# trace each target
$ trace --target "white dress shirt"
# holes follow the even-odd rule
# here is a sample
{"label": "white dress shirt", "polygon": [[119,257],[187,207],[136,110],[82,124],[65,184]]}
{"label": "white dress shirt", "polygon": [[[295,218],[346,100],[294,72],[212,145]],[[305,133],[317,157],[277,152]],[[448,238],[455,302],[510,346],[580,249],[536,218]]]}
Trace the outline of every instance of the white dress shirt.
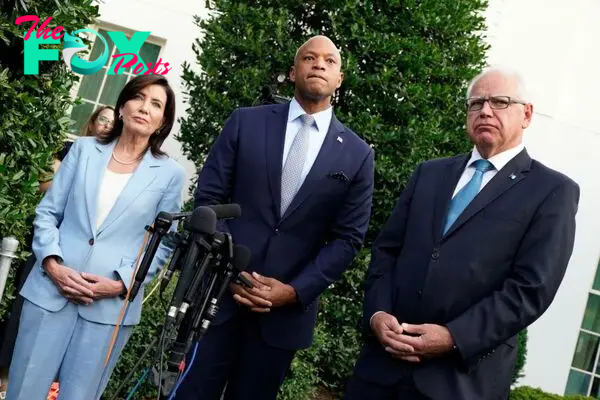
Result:
{"label": "white dress shirt", "polygon": [[[486,171],[483,175],[482,183],[480,190],[509,162],[524,149],[524,144],[519,144],[519,145],[510,149],[506,150],[491,157],[487,160],[495,167],[493,169]],[[474,162],[483,158],[475,146],[465,169],[462,174],[456,186],[453,197],[470,181],[474,174],[475,170]]]}
{"label": "white dress shirt", "polygon": [[[314,117],[315,123],[310,129],[308,149],[301,177],[300,185],[303,183],[314,163],[325,139],[329,128],[333,113],[331,106],[324,110],[311,115]],[[302,126],[302,121],[300,116],[306,113],[294,97],[290,103],[287,122],[282,163],[282,169],[285,164],[288,154],[294,139]]]}

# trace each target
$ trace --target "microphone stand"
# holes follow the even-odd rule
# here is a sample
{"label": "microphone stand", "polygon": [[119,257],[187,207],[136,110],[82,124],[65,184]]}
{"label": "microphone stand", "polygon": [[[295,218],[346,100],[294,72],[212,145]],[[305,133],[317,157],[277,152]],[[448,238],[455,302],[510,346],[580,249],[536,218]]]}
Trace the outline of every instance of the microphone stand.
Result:
{"label": "microphone stand", "polygon": [[[211,246],[212,251],[208,253],[198,269],[190,284],[185,296],[185,300],[182,304],[183,314],[179,311],[178,316],[182,315],[185,314],[175,341],[171,349],[171,355],[167,362],[167,371],[164,379],[162,379],[163,396],[169,396],[169,395],[177,383],[181,364],[195,341],[195,331],[199,321],[206,309],[210,295],[213,291],[219,275],[219,267],[223,260],[223,252],[226,257],[233,256],[233,243],[230,234],[216,234],[213,242]],[[208,281],[208,290],[200,290],[200,283]],[[192,314],[186,314],[188,307],[191,308]],[[175,322],[181,322],[180,317]],[[205,273],[209,274],[206,280]]]}

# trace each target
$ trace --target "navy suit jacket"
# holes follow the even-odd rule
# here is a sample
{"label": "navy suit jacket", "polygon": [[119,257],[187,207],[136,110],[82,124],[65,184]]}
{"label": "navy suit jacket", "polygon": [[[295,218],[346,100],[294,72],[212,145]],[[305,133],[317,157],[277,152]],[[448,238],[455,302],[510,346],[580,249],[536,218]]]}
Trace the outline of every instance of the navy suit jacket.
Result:
{"label": "navy suit jacket", "polygon": [[[294,287],[297,293],[298,304],[273,309],[267,314],[254,314],[259,319],[263,337],[270,345],[285,349],[301,349],[311,345],[318,307],[318,299],[321,293],[347,269],[363,243],[370,218],[374,177],[374,152],[365,142],[333,116],[324,143],[307,177],[284,215],[280,214],[282,160],[289,104],[237,109],[233,112],[213,146],[200,174],[195,199],[195,206],[236,202],[242,207],[242,216],[219,225],[221,229],[230,231],[235,242],[250,247],[252,257],[248,270],[277,279]],[[222,299],[214,324],[218,324],[232,317],[240,309],[229,292]]]}
{"label": "navy suit jacket", "polygon": [[[433,399],[507,399],[516,356],[516,335],[539,317],[551,303],[564,275],[573,247],[580,187],[572,180],[532,159],[524,149],[514,158],[485,186],[443,236],[442,229],[453,192],[470,155],[429,161],[419,165],[374,244],[372,260],[365,283],[364,319],[363,326],[366,342],[356,367],[356,373],[364,379],[382,384],[390,384],[408,375],[422,393]],[[375,339],[369,326],[369,319],[377,311],[384,311],[396,316],[399,321],[416,324],[431,323],[448,326],[457,348],[453,353],[414,364],[392,358]]]}

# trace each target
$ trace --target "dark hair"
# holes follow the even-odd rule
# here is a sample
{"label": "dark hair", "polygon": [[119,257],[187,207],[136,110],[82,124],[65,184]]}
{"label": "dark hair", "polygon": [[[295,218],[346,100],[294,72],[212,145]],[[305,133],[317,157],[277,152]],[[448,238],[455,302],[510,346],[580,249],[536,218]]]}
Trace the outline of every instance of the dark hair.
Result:
{"label": "dark hair", "polygon": [[90,117],[84,126],[82,127],[81,136],[96,136],[92,129],[92,128],[98,117],[101,112],[107,109],[111,109],[114,113],[114,108],[111,106],[101,106],[93,113],[92,113]]}
{"label": "dark hair", "polygon": [[115,122],[112,129],[107,135],[97,139],[101,143],[108,144],[120,137],[123,129],[123,121],[118,116],[119,111],[124,104],[133,98],[145,88],[152,85],[158,85],[163,87],[167,95],[167,99],[164,111],[164,123],[157,131],[150,136],[148,146],[155,157],[164,156],[167,154],[160,149],[164,141],[169,135],[175,120],[175,95],[167,80],[163,75],[140,75],[133,78],[126,84],[119,95],[115,108]]}

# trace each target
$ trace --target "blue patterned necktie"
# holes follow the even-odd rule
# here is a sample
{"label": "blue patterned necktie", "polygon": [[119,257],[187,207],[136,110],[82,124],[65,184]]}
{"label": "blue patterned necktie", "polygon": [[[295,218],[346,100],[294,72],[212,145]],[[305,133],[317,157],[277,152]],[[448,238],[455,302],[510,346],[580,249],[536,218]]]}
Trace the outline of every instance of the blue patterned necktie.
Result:
{"label": "blue patterned necktie", "polygon": [[481,186],[484,173],[495,168],[488,160],[482,159],[478,159],[473,164],[476,170],[472,178],[456,195],[452,200],[449,208],[443,233],[445,234],[452,225],[468,205],[475,197],[479,193]]}
{"label": "blue patterned necktie", "polygon": [[300,116],[302,122],[302,126],[294,139],[290,148],[282,171],[281,180],[281,204],[280,213],[282,217],[301,186],[302,174],[308,149],[310,129],[315,121],[313,116],[306,114]]}

